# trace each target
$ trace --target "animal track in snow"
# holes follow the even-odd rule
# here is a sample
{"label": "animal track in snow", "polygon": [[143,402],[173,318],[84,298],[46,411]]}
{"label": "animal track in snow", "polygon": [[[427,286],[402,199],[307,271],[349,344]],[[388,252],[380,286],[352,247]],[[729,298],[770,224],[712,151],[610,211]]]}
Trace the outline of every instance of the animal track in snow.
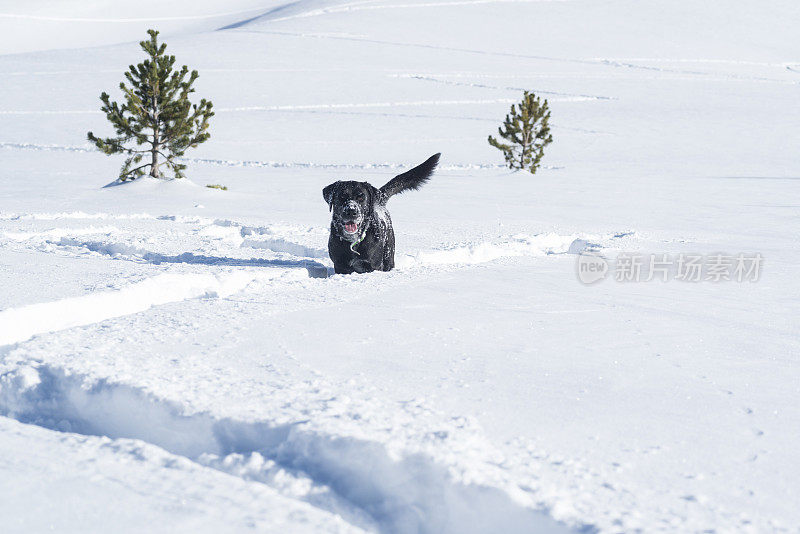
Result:
{"label": "animal track in snow", "polygon": [[[285,423],[266,420],[250,421],[216,417],[210,414],[186,412],[185,408],[133,387],[104,380],[99,381],[49,365],[16,367],[0,375],[0,413],[24,423],[91,436],[106,436],[112,439],[135,438],[197,463],[240,477],[266,484],[293,498],[299,498],[323,509],[342,515],[355,523],[385,532],[456,533],[476,533],[499,529],[504,532],[529,532],[568,533],[574,530],[553,520],[547,514],[520,503],[496,487],[460,480],[426,454],[393,454],[381,442],[320,432],[303,420]],[[448,432],[438,432],[438,441],[444,441],[462,432],[452,424]],[[324,413],[337,407],[329,402],[320,405]],[[307,397],[318,396],[320,387],[316,386]],[[499,469],[486,464],[489,471]]]}

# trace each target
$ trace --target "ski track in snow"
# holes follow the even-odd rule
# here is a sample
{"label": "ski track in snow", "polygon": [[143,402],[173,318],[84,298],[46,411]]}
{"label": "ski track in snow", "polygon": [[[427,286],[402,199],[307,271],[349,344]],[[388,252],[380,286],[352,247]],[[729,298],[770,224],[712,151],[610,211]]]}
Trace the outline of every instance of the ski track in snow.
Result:
{"label": "ski track in snow", "polygon": [[44,21],[64,22],[115,23],[158,22],[174,21],[203,20],[211,19],[240,14],[252,13],[263,10],[261,7],[251,9],[201,15],[193,15],[158,17],[126,18],[101,18],[79,17],[62,17],[24,14],[0,13],[0,18],[18,19]]}
{"label": "ski track in snow", "polygon": [[[662,58],[562,58],[539,56],[519,56],[550,61],[561,61],[569,63],[593,64],[611,67],[690,75],[685,78],[668,78],[671,79],[696,80],[698,75],[722,81],[747,81],[798,84],[795,80],[747,76],[720,72],[664,68],[653,64],[696,64],[759,67],[800,72],[800,63],[776,63],[718,59]],[[551,73],[526,73],[512,72],[504,74],[480,72],[442,72],[438,73],[394,73],[387,76],[398,78],[469,78],[518,79],[572,78],[589,79],[621,79],[618,73],[601,75],[583,72]],[[316,69],[296,68],[210,68],[203,68],[203,72],[227,73],[260,72],[283,73],[327,72],[347,72],[348,69],[338,68]],[[11,71],[0,73],[4,76],[68,76],[104,73],[114,74],[119,73],[119,69],[104,69],[92,71],[62,70]],[[255,33],[271,33],[302,37],[334,38],[362,40],[359,36],[325,33],[304,33],[300,34],[276,31],[268,31],[240,30]],[[31,111],[0,110],[0,114],[74,114],[101,113],[95,110],[74,110],[60,111],[56,110]],[[441,83],[497,89],[522,90],[517,87],[489,86],[467,83],[461,84],[445,81]],[[454,49],[461,52],[482,53],[492,55],[514,55],[505,53],[466,49]],[[376,41],[376,43],[441,48],[434,45],[420,45],[409,43]],[[613,97],[565,94],[573,96],[585,96],[597,99],[609,99]],[[548,94],[564,95],[562,93],[552,92]],[[540,90],[536,92],[548,93]]]}
{"label": "ski track in snow", "polygon": [[[227,112],[270,111],[293,111],[339,109],[372,108],[422,106],[465,105],[488,104],[505,104],[516,103],[519,99],[501,98],[493,99],[434,100],[405,101],[393,102],[381,102],[322,104],[268,106],[250,106],[231,108],[222,108],[218,111]],[[553,101],[568,102],[578,102],[603,98],[584,95],[569,95]]]}
{"label": "ski track in snow", "polygon": [[[649,71],[670,74],[681,74],[711,80],[742,81],[763,83],[796,84],[800,82],[791,80],[706,71],[667,68],[624,61],[602,58],[565,58],[508,52],[455,47],[429,44],[385,40],[363,37],[324,34],[305,32],[301,33],[275,30],[265,30],[245,29],[236,27],[233,31],[248,33],[279,35],[302,38],[311,38],[353,41],[392,46],[429,49],[499,57],[508,57],[562,63],[611,67],[617,69],[627,69]],[[794,71],[797,65],[789,64],[781,64],[779,68]],[[694,61],[690,59],[667,59],[663,61],[689,62]],[[701,63],[709,61],[703,60],[697,60]],[[599,97],[603,99],[612,97]]]}
{"label": "ski track in snow", "polygon": [[[553,2],[564,2],[569,0],[455,0],[447,2],[424,2],[416,3],[384,4],[376,3],[372,0],[341,4],[320,8],[310,8],[304,11],[300,2],[293,2],[273,8],[257,16],[226,25],[218,30],[227,30],[239,28],[254,22],[264,21],[277,22],[301,18],[306,18],[338,13],[343,13],[366,10],[399,9],[430,8],[440,8],[501,3],[530,3]],[[281,16],[282,13],[293,8],[299,8],[300,12]]]}
{"label": "ski track in snow", "polygon": [[588,65],[595,65],[602,64],[604,62],[590,59],[575,59],[512,53],[512,52],[489,51],[485,50],[445,46],[419,43],[414,43],[398,41],[391,41],[362,37],[303,32],[303,33],[273,30],[235,29],[236,32],[272,35],[279,35],[300,38],[311,38],[340,40],[361,42],[392,46],[458,52],[469,54],[527,59]]}
{"label": "ski track in snow", "polygon": [[[346,169],[367,170],[378,169],[401,170],[410,168],[407,164],[385,162],[379,163],[325,163],[303,162],[289,162],[203,158],[178,158],[181,162],[208,164],[229,167],[278,168],[323,169]],[[98,152],[95,148],[87,146],[22,143],[0,142],[0,148],[16,150],[60,151],[97,154]],[[472,163],[454,163],[441,165],[437,169],[441,171],[449,171],[497,169],[504,169],[508,167],[504,164]],[[543,168],[554,170],[564,167],[542,165]],[[0,215],[0,219],[4,216]]]}
{"label": "ski track in snow", "polygon": [[[252,283],[283,284],[306,278],[326,278],[334,274],[326,249],[314,244],[325,243],[327,228],[305,229],[289,226],[255,226],[224,219],[167,215],[157,216],[146,214],[116,215],[97,213],[63,213],[0,214],[0,221],[23,223],[31,221],[152,221],[166,225],[177,224],[195,240],[190,242],[201,251],[174,251],[175,246],[187,246],[185,240],[155,241],[156,251],[146,247],[152,240],[145,230],[124,231],[115,226],[59,227],[41,230],[13,229],[0,231],[0,247],[76,256],[91,254],[112,259],[164,266],[175,264],[194,268],[194,272],[167,272],[114,290],[0,310],[0,346],[23,342],[35,335],[89,324],[144,311],[154,306],[195,298],[225,297],[241,291]],[[588,249],[595,250],[633,234],[625,232],[611,235],[559,235],[554,233],[533,235],[520,234],[491,240],[407,253],[397,252],[397,270],[410,280],[418,276],[416,269],[446,266],[453,268],[490,262],[505,258],[546,256],[550,254],[579,253]],[[247,251],[262,251],[261,257],[252,257]],[[303,241],[296,240],[302,233]]]}
{"label": "ski track in snow", "polygon": [[[518,99],[501,98],[491,99],[435,100],[371,102],[349,103],[332,103],[262,106],[246,106],[227,108],[215,108],[215,112],[224,113],[291,111],[326,110],[357,109],[429,106],[457,106],[461,105],[502,104],[516,103]],[[0,110],[0,115],[64,115],[87,114],[101,114],[99,110]],[[571,95],[551,100],[561,102],[578,102],[602,99],[609,99],[609,97],[600,97],[585,95]],[[553,94],[564,94],[562,93],[549,93]]]}
{"label": "ski track in snow", "polygon": [[420,74],[400,74],[393,77],[412,79],[437,83],[448,85],[471,87],[496,90],[523,91],[530,91],[539,94],[556,95],[564,98],[548,99],[554,102],[572,102],[598,100],[615,100],[615,97],[592,95],[568,93],[550,91],[532,88],[505,86],[496,86],[478,83],[464,82],[460,82],[444,79],[444,76],[436,76]]}
{"label": "ski track in snow", "polygon": [[99,114],[103,112],[96,110],[0,110],[0,115],[19,115],[23,116],[28,115],[71,115],[94,114]]}
{"label": "ski track in snow", "polygon": [[[694,70],[667,68],[656,66],[609,59],[596,59],[601,63],[612,67],[661,72],[666,73],[672,73],[688,75],[700,77],[719,78],[723,78],[732,81],[764,82],[768,83],[795,84],[799,82],[789,80],[763,77],[759,76],[741,75],[733,73],[722,73]],[[673,60],[681,62],[681,60]]]}
{"label": "ski track in snow", "polygon": [[[456,0],[447,2],[428,2],[393,4],[379,4],[368,2],[358,2],[313,10],[288,16],[274,18],[266,16],[263,18],[272,22],[276,22],[290,20],[300,18],[305,18],[337,13],[367,10],[400,9],[429,8],[435,8],[502,3],[531,3],[554,2],[565,2],[569,0]],[[259,19],[254,19],[246,22],[253,22]],[[230,25],[229,27],[239,27],[236,25]]]}

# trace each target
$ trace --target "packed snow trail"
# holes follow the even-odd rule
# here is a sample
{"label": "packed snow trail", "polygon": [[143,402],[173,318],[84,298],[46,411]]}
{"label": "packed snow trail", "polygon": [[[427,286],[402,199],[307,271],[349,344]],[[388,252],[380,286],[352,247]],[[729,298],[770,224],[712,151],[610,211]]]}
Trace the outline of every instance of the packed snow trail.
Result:
{"label": "packed snow trail", "polygon": [[[4,495],[0,508],[4,513],[3,532],[7,534],[54,531],[65,532],[112,531],[123,534],[142,532],[169,534],[177,532],[291,532],[301,534],[362,534],[366,531],[349,523],[337,515],[281,494],[268,485],[230,475],[168,452],[159,447],[135,439],[114,439],[53,431],[0,416],[0,472],[14,472],[17,476],[0,478],[0,491]],[[30,494],[35,494],[38,513],[28,513]]]}
{"label": "packed snow trail", "polygon": [[14,308],[0,311],[0,345],[4,345],[22,342],[35,335],[95,323],[107,319],[144,311],[154,306],[198,297],[225,297],[240,291],[255,281],[266,281],[296,273],[288,270],[279,274],[248,271],[233,271],[219,275],[191,273],[179,274],[165,273],[125,287],[117,291],[97,292],[88,295]]}
{"label": "packed snow trail", "polygon": [[104,380],[94,381],[44,364],[36,368],[20,367],[0,375],[0,413],[23,422],[78,434],[138,439],[202,464],[253,480],[272,480],[280,469],[309,479],[313,485],[334,492],[326,499],[315,500],[313,492],[305,498],[335,513],[356,518],[359,512],[365,514],[380,531],[390,533],[420,532],[479,533],[497,529],[512,533],[566,533],[572,530],[535,511],[518,504],[502,491],[490,487],[454,482],[448,471],[421,453],[398,458],[378,443],[345,436],[318,434],[302,421],[286,424],[218,419],[203,413],[186,415],[184,408],[158,399],[140,390]]}

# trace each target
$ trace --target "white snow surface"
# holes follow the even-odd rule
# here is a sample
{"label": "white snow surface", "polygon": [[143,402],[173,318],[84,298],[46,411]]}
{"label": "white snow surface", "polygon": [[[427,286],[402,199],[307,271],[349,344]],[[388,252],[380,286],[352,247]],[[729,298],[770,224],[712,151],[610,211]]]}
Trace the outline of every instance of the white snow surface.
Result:
{"label": "white snow surface", "polygon": [[[261,0],[141,2],[0,1],[0,402],[0,532],[383,532],[387,533],[582,532],[797,532],[800,528],[800,281],[800,163],[799,157],[800,4],[779,0],[768,3],[497,0]],[[85,140],[85,133],[112,134],[99,109],[99,92],[114,94],[126,66],[142,59],[137,42],[151,26],[161,30],[171,53],[200,73],[196,93],[215,102],[211,140],[187,155],[189,180],[113,184],[122,158],[101,156]],[[393,198],[389,205],[397,236],[397,270],[356,276],[334,276],[327,252],[329,214],[320,190],[337,179],[367,180],[377,186],[436,152],[443,152],[440,169],[424,189]],[[576,256],[586,248],[611,259],[619,253],[762,253],[765,266],[758,282],[579,283]],[[525,88],[549,99],[554,140],[537,175],[510,173],[486,140]]]}

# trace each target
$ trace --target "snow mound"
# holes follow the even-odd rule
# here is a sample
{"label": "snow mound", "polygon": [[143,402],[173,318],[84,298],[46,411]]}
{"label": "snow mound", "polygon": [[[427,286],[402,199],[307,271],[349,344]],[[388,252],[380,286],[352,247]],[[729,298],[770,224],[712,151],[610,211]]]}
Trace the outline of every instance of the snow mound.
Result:
{"label": "snow mound", "polygon": [[503,258],[525,256],[541,256],[550,254],[579,253],[587,247],[600,245],[590,245],[589,241],[576,235],[560,235],[552,233],[537,235],[516,235],[494,242],[482,242],[438,250],[420,251],[413,254],[407,254],[397,258],[397,267],[405,268],[417,265],[471,264],[486,263]]}

